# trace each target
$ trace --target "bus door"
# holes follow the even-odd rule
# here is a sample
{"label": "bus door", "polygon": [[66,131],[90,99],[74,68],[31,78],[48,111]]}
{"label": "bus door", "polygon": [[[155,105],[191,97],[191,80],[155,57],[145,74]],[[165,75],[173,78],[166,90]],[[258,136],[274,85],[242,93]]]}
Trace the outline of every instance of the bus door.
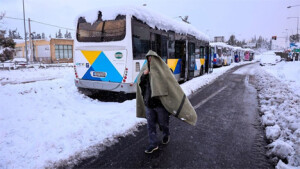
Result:
{"label": "bus door", "polygon": [[195,63],[195,43],[193,43],[189,42],[188,45],[188,74],[187,79],[189,80],[193,78],[194,77]]}
{"label": "bus door", "polygon": [[205,73],[208,73],[209,71],[210,64],[209,63],[211,62],[211,58],[209,54],[209,48],[207,45],[204,49],[205,57]]}
{"label": "bus door", "polygon": [[210,47],[210,53],[209,66],[210,64],[209,69],[209,73],[212,73],[213,71],[213,65],[214,51],[215,48],[214,47]]}
{"label": "bus door", "polygon": [[186,61],[186,41],[182,40],[176,40],[175,43],[175,56],[179,56],[177,57],[181,59],[177,60],[181,63],[179,63],[180,65],[180,80],[185,80],[186,78],[185,72],[186,64],[185,65]]}

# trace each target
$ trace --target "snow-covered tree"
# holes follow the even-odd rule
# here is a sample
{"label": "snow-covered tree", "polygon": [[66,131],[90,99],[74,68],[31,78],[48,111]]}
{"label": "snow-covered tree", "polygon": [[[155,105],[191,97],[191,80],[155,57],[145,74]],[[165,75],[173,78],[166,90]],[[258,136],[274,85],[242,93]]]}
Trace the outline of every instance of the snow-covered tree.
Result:
{"label": "snow-covered tree", "polygon": [[9,29],[9,32],[8,37],[12,39],[22,39],[22,38],[17,30],[18,29],[12,30]]}
{"label": "snow-covered tree", "polygon": [[65,39],[72,39],[71,32],[67,32],[69,31],[67,29],[66,32],[64,35]]}
{"label": "snow-covered tree", "polygon": [[39,34],[36,34],[35,39],[42,39],[41,34],[37,33]]}
{"label": "snow-covered tree", "polygon": [[56,32],[56,38],[63,38],[61,31],[61,30],[60,28],[57,34]]}
{"label": "snow-covered tree", "polygon": [[237,45],[237,41],[235,37],[235,35],[231,35],[228,41],[227,42],[228,44],[233,46]]}
{"label": "snow-covered tree", "polygon": [[5,31],[0,31],[0,60],[3,61],[8,60],[13,58],[14,51],[15,45],[16,44],[12,38],[7,37],[3,36],[5,35]]}
{"label": "snow-covered tree", "polygon": [[[0,60],[3,61],[8,60],[13,58],[14,51],[15,45],[15,43],[12,38],[6,37],[5,36],[6,31],[4,30],[0,30]],[[0,21],[2,20],[5,14],[4,13],[0,13]]]}

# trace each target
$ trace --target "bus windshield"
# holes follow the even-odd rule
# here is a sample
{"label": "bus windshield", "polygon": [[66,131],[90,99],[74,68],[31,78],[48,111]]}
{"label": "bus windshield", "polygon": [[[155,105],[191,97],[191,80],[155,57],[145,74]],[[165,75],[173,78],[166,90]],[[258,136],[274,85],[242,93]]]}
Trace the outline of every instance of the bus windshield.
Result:
{"label": "bus windshield", "polygon": [[110,20],[106,21],[98,20],[96,21],[92,24],[88,22],[82,17],[81,16],[78,20],[77,33],[77,40],[80,42],[100,42],[117,41],[121,40],[125,38],[126,30],[126,21],[125,16],[116,16],[118,17],[114,20]]}

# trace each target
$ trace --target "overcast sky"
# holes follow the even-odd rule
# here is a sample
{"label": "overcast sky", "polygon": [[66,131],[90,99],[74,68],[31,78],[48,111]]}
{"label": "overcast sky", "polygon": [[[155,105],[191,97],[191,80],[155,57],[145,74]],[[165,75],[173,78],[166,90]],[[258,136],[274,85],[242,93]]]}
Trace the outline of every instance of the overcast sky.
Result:
{"label": "overcast sky", "polygon": [[[180,19],[176,16],[183,16],[188,15],[191,24],[204,33],[208,34],[210,37],[224,35],[227,40],[232,33],[240,40],[244,39],[248,40],[255,35],[257,36],[261,35],[265,38],[271,38],[271,36],[276,35],[279,37],[284,37],[288,34],[296,33],[297,23],[297,19],[287,19],[287,17],[300,17],[300,6],[288,9],[287,6],[294,5],[300,5],[300,0],[25,0],[25,6],[26,18],[30,18],[34,20],[64,27],[75,29],[74,22],[80,12],[104,6],[123,5],[132,5],[141,6],[146,3],[147,7],[175,19]],[[5,12],[7,17],[23,18],[23,11],[22,0],[0,0],[0,12]],[[18,29],[22,37],[24,28],[22,20],[3,19],[0,25],[1,29]],[[32,32],[51,34],[54,37],[59,28],[51,27],[35,23],[31,23]],[[62,30],[63,34],[66,31]]]}

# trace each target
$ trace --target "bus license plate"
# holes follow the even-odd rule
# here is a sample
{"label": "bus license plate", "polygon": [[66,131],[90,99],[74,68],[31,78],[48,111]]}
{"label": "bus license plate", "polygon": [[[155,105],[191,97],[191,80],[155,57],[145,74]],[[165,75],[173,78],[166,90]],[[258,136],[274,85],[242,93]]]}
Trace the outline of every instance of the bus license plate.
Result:
{"label": "bus license plate", "polygon": [[93,76],[98,77],[102,77],[100,78],[106,77],[107,73],[105,72],[93,72]]}

